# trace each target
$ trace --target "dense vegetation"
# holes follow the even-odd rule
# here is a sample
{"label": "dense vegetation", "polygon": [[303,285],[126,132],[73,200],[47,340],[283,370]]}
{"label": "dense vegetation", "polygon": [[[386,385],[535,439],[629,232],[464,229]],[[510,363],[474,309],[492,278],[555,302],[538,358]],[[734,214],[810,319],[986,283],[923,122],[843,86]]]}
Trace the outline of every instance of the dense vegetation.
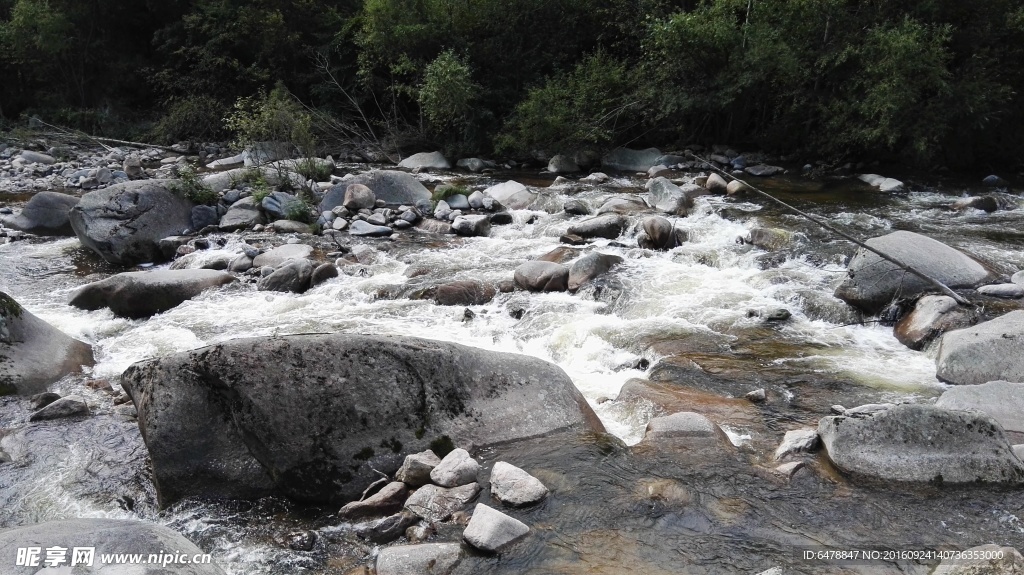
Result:
{"label": "dense vegetation", "polygon": [[322,141],[359,141],[405,152],[436,145],[452,154],[555,152],[623,144],[676,146],[691,142],[755,145],[779,152],[838,158],[896,158],[925,165],[944,164],[956,167],[1016,164],[1024,151],[1024,0],[923,0],[912,2],[885,0],[239,0],[0,0],[0,116],[10,121],[32,114],[91,132],[172,141],[230,138],[225,121],[242,100],[277,90],[309,109]]}

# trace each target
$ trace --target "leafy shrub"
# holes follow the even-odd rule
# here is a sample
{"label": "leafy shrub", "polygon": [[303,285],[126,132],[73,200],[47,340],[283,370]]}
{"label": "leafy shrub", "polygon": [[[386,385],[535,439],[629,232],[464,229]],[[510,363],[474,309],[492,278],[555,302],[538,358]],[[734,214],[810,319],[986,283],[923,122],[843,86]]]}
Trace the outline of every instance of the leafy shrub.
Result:
{"label": "leafy shrub", "polygon": [[179,183],[176,184],[174,190],[182,194],[193,203],[201,205],[214,205],[219,201],[220,197],[218,193],[208,186],[204,184],[195,169],[190,166],[186,166],[179,169],[178,173]]}
{"label": "leafy shrub", "polygon": [[316,140],[312,127],[312,118],[305,110],[280,84],[269,93],[261,92],[257,96],[239,98],[235,103],[233,111],[224,119],[224,125],[235,136],[234,145],[243,149],[257,142],[287,142],[295,145],[303,156],[313,156],[316,152]]}
{"label": "leafy shrub", "polygon": [[296,200],[290,202],[284,206],[285,217],[289,220],[307,223],[311,222],[311,208],[309,204],[298,197]]}
{"label": "leafy shrub", "polygon": [[419,101],[422,113],[429,126],[436,134],[443,135],[457,133],[463,130],[471,117],[474,101],[478,95],[480,87],[472,81],[471,71],[466,62],[455,55],[452,50],[444,51],[426,67],[423,81],[419,91]]}
{"label": "leafy shrub", "polygon": [[327,181],[333,173],[333,169],[328,163],[319,161],[314,158],[305,158],[297,162],[296,167],[296,172],[300,174],[308,180],[319,182]]}
{"label": "leafy shrub", "polygon": [[225,106],[216,100],[206,95],[194,95],[171,103],[166,112],[153,128],[151,137],[156,141],[169,144],[185,140],[211,141],[221,138],[224,134],[222,119],[227,110]]}
{"label": "leafy shrub", "polygon": [[499,150],[508,153],[522,153],[539,148],[566,150],[592,145],[603,145],[612,141],[619,135],[635,126],[639,103],[634,98],[631,78],[624,64],[599,52],[586,58],[570,73],[549,78],[541,87],[531,90],[526,98],[518,105],[497,141]]}

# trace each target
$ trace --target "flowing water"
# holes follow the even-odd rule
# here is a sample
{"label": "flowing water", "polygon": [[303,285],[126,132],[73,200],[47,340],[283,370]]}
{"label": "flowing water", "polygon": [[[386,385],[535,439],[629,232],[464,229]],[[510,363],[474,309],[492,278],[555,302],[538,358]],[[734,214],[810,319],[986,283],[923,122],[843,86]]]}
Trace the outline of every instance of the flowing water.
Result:
{"label": "flowing water", "polygon": [[[675,222],[690,238],[683,246],[667,252],[640,250],[631,230],[615,241],[597,240],[594,248],[626,258],[596,289],[551,294],[505,293],[471,312],[414,298],[418,288],[454,279],[509,280],[516,265],[551,251],[576,218],[521,211],[487,238],[427,238],[405,233],[395,240],[366,240],[359,265],[303,295],[260,292],[249,282],[214,290],[148,320],[119,319],[107,310],[88,312],[65,305],[74,288],[118,272],[82,248],[76,239],[30,240],[0,245],[0,287],[41,318],[95,347],[97,363],[86,375],[64,378],[53,389],[86,395],[98,415],[83,421],[25,425],[27,405],[19,398],[0,398],[0,444],[18,463],[0,466],[0,528],[74,516],[140,518],[173,526],[211,553],[229,573],[342,573],[367,561],[375,551],[325,509],[302,508],[281,500],[222,503],[188,501],[158,512],[145,450],[133,419],[112,406],[109,394],[86,387],[86,380],[109,380],[116,389],[118,374],[135,361],[244,336],[343,331],[419,336],[541,357],[565,369],[615,438],[588,436],[533,440],[480,453],[487,464],[502,458],[536,473],[554,492],[543,505],[517,514],[535,529],[529,541],[498,557],[468,557],[460,573],[754,573],[778,564],[796,572],[837,572],[836,566],[801,561],[796,550],[811,545],[970,546],[992,542],[1022,546],[1021,497],[1011,492],[977,488],[942,489],[851,485],[820,458],[785,484],[763,469],[785,430],[815,424],[833,404],[853,405],[881,401],[930,401],[942,392],[931,352],[914,352],[895,341],[890,328],[861,318],[832,296],[854,246],[760,200],[702,197],[690,215]],[[779,178],[766,184],[767,189],[863,238],[903,229],[924,233],[986,259],[1008,274],[1024,267],[1024,210],[951,212],[944,207],[967,190],[949,182],[890,197],[850,180],[826,182]],[[655,413],[684,410],[704,412],[725,428],[739,455],[722,457],[629,450]],[[793,243],[771,254],[736,240],[756,227],[780,227],[796,233]],[[642,181],[622,178],[574,194],[597,207],[606,196],[642,192]],[[228,234],[212,253],[238,254],[245,242],[270,245],[274,236]],[[847,565],[850,572],[928,572],[922,563]],[[316,530],[320,538],[312,552],[291,551],[284,541],[295,530]],[[643,379],[663,394],[614,402],[625,383]],[[770,401],[759,407],[737,397],[757,388],[766,388]],[[767,322],[762,316],[783,307],[793,315],[784,322]],[[479,189],[496,180],[482,177],[465,182]],[[437,537],[458,540],[454,527]]]}

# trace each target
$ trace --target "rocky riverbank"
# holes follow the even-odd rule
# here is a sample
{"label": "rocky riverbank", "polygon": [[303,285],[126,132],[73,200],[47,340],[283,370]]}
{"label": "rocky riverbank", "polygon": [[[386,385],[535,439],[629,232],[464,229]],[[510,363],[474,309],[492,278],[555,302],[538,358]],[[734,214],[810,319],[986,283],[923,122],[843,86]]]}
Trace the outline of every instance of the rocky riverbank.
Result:
{"label": "rocky riverbank", "polygon": [[[194,541],[228,572],[405,573],[431,562],[449,572],[617,572],[628,564],[646,573],[675,572],[681,558],[693,572],[835,572],[836,565],[802,561],[795,549],[862,545],[961,548],[990,543],[1019,548],[1022,425],[1011,405],[1022,402],[1012,344],[1020,335],[1017,239],[990,239],[993,226],[1013,226],[1024,217],[1008,198],[997,210],[871,178],[797,180],[763,156],[722,149],[676,154],[618,149],[588,175],[571,170],[585,158],[552,158],[542,176],[506,171],[497,164],[417,154],[398,167],[337,165],[321,183],[301,175],[302,158],[244,168],[244,158],[226,158],[199,179],[154,155],[129,176],[125,154],[120,175],[76,193],[16,196],[1,220],[10,267],[1,275],[0,381],[16,394],[2,398],[0,496],[10,501],[38,493],[0,515],[4,528],[104,512],[168,525]],[[873,239],[867,243],[958,291],[975,305],[961,306],[912,274],[773,208],[704,165],[704,160]],[[838,210],[790,190],[803,186],[839,187]],[[929,572],[935,562],[881,561],[870,572]],[[38,175],[39,157],[6,150],[12,169]],[[47,479],[47,462],[63,459],[61,476]],[[113,165],[120,151],[94,156]],[[976,197],[1013,198],[1008,189]],[[914,213],[913,225],[891,222]]]}

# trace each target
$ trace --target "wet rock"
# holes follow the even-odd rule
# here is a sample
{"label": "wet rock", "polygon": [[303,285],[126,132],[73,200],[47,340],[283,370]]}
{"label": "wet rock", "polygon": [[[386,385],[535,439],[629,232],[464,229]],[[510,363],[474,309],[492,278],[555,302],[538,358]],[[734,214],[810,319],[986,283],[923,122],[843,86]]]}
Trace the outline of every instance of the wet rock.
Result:
{"label": "wet rock", "polygon": [[[656,177],[648,183],[648,201],[657,210],[667,214],[685,216],[693,205],[693,199],[696,195],[691,195],[675,184],[663,177]],[[700,188],[696,186],[692,188]]]}
{"label": "wet rock", "polygon": [[234,231],[246,229],[250,229],[256,225],[265,224],[266,220],[255,199],[250,196],[239,200],[230,206],[225,214],[221,217],[218,228],[222,231]]}
{"label": "wet rock", "polygon": [[316,267],[313,271],[310,280],[310,288],[315,287],[331,279],[339,276],[339,272],[337,266],[331,263],[325,263]]}
{"label": "wet rock", "polygon": [[590,215],[591,209],[589,205],[585,201],[574,199],[568,201],[563,204],[563,209],[567,214],[574,215]]}
{"label": "wet rock", "polygon": [[655,148],[650,148],[642,150],[636,150],[625,148],[616,148],[602,158],[602,166],[606,169],[627,172],[646,172],[655,165],[672,165],[680,163],[685,159],[680,156],[665,155]]}
{"label": "wet rock", "polygon": [[89,414],[89,409],[84,399],[78,396],[68,396],[58,399],[32,414],[29,419],[30,422],[58,419],[80,415],[85,415]]}
{"label": "wet rock", "polygon": [[432,450],[426,450],[419,453],[407,455],[401,467],[397,472],[395,476],[396,480],[401,481],[411,486],[416,487],[430,483],[430,473],[441,461]]}
{"label": "wet rock", "polygon": [[754,193],[753,192],[753,188],[745,183],[738,180],[732,180],[727,184],[726,193],[729,196],[740,196]]}
{"label": "wet rock", "polygon": [[519,182],[511,180],[492,186],[484,190],[483,194],[497,201],[502,205],[510,209],[526,209],[532,205],[537,199],[538,194]]}
{"label": "wet rock", "polygon": [[520,521],[481,503],[476,506],[472,517],[463,534],[464,539],[475,548],[490,552],[497,552],[527,535],[531,529]]}
{"label": "wet rock", "polygon": [[912,349],[918,350],[922,349],[930,342],[944,333],[953,330],[969,326],[976,320],[974,313],[959,306],[954,299],[948,296],[929,295],[919,298],[912,311],[901,318],[894,327],[894,336],[902,343]]}
{"label": "wet rock", "polygon": [[278,220],[273,222],[274,232],[281,234],[293,233],[300,234],[313,234],[313,228],[308,224],[291,220]]}
{"label": "wet rock", "polygon": [[983,184],[989,187],[1003,187],[1007,185],[1007,182],[1002,178],[996,175],[990,175],[985,177],[982,181]]}
{"label": "wet rock", "polygon": [[731,445],[727,437],[720,427],[704,416],[693,412],[680,412],[666,416],[656,417],[650,420],[646,428],[644,437],[640,444],[649,445],[659,445],[667,443],[677,443],[690,447],[722,447]]}
{"label": "wet rock", "polygon": [[986,285],[978,288],[978,293],[986,296],[1007,299],[1019,299],[1024,297],[1024,287],[1015,283]]}
{"label": "wet rock", "polygon": [[508,225],[513,223],[513,218],[511,214],[507,212],[497,212],[489,216],[489,220],[491,224],[496,225]]}
{"label": "wet rock", "polygon": [[468,196],[467,201],[472,209],[476,209],[478,210],[483,208],[484,194],[478,190],[473,192]]}
{"label": "wet rock", "polygon": [[254,267],[262,267],[266,266],[277,267],[290,260],[303,259],[310,257],[314,251],[311,245],[298,244],[285,244],[272,249],[256,256],[253,261]]}
{"label": "wet rock", "polygon": [[338,514],[348,520],[392,514],[401,510],[408,494],[408,490],[404,482],[396,481],[384,486],[380,491],[364,500],[351,502],[342,507]]}
{"label": "wet rock", "polygon": [[580,289],[583,285],[609,271],[616,265],[623,262],[623,258],[616,255],[593,252],[574,261],[570,267],[567,286],[570,291],[574,292]]}
{"label": "wet rock", "polygon": [[558,366],[526,356],[482,350],[451,343],[407,337],[333,333],[238,339],[199,349],[136,363],[124,372],[121,381],[138,409],[140,426],[149,451],[161,505],[169,505],[183,496],[249,498],[278,493],[300,501],[342,503],[359,497],[365,486],[378,478],[376,471],[394,473],[408,454],[424,451],[434,442],[481,447],[565,429],[603,429],[598,420],[568,376]]}
{"label": "wet rock", "polygon": [[[982,264],[959,251],[933,239],[913,232],[899,231],[867,240],[867,244],[943,283],[952,289],[974,287],[990,280],[993,276]],[[835,296],[854,306],[875,314],[897,297],[908,298],[934,289],[929,283],[864,249],[858,249],[848,267],[848,276],[836,290]]]}
{"label": "wet rock", "polygon": [[944,392],[935,405],[946,409],[957,410],[975,410],[980,411],[996,420],[1007,433],[1024,435],[1024,384],[1004,381],[993,381],[982,384],[953,387]]}
{"label": "wet rock", "polygon": [[462,210],[467,211],[471,209],[472,207],[469,202],[467,196],[460,194],[454,194],[444,199],[453,210]]}
{"label": "wet rock", "polygon": [[865,413],[849,409],[845,415],[824,417],[819,424],[818,433],[831,461],[843,471],[877,479],[906,482],[961,483],[1019,483],[1024,480],[1024,464],[1014,455],[1003,430],[995,420],[978,412],[953,411],[927,405],[904,404]]}
{"label": "wet rock", "polygon": [[273,220],[284,220],[288,219],[288,214],[292,211],[302,207],[302,203],[295,195],[284,192],[276,191],[264,197],[260,205],[266,214]]}
{"label": "wet rock", "polygon": [[30,402],[33,408],[37,410],[42,408],[61,398],[59,394],[51,392],[45,392],[36,394],[30,397]]}
{"label": "wet rock", "polygon": [[[71,558],[70,548],[79,547],[94,548],[94,561],[90,570],[106,572],[129,572],[123,563],[104,563],[103,558],[112,555],[139,554],[143,556],[179,553],[190,558],[205,553],[186,538],[167,527],[151,522],[95,518],[51,521],[28,526],[13,528],[0,532],[0,561],[4,566],[4,573],[12,575],[32,575],[40,571],[40,566],[17,567],[17,555],[19,548],[36,547],[58,547],[69,549],[67,559]],[[213,564],[191,563],[186,565],[174,565],[174,575],[225,575],[220,568]],[[131,575],[165,575],[169,570],[159,563],[148,564],[131,565]]]}
{"label": "wet rock", "polygon": [[940,339],[937,357],[937,377],[942,381],[956,385],[975,385],[997,380],[1012,381],[1024,381],[1024,357],[1019,353],[1020,343],[1024,338],[1024,310],[1016,310],[992,320],[969,327],[946,332]]}
{"label": "wet rock", "polygon": [[491,222],[489,217],[485,215],[469,215],[456,217],[453,221],[451,226],[453,231],[457,234],[463,236],[475,236],[486,237],[490,235],[491,229]]}
{"label": "wet rock", "polygon": [[902,192],[904,188],[903,183],[898,180],[881,176],[876,174],[860,174],[858,179],[878,189],[883,192],[892,193]]}
{"label": "wet rock", "polygon": [[173,180],[147,180],[119,184],[85,194],[69,214],[71,225],[82,244],[95,252],[112,264],[125,265],[161,261],[163,256],[159,246],[160,239],[179,234],[190,227],[192,203],[172,188],[178,184]]}
{"label": "wet rock", "polygon": [[79,198],[65,194],[53,192],[37,192],[27,203],[18,215],[0,216],[0,221],[5,227],[37,235],[52,236],[74,236],[75,232],[70,225],[69,211],[78,204]]}
{"label": "wet rock", "polygon": [[220,216],[215,206],[201,205],[193,207],[191,213],[191,230],[201,230],[209,226],[214,226],[219,224]]}
{"label": "wet rock", "polygon": [[506,462],[499,461],[493,465],[490,478],[490,488],[491,496],[505,504],[515,506],[525,506],[539,502],[547,496],[549,491],[539,480],[523,470]]}
{"label": "wet rock", "polygon": [[456,166],[460,168],[464,169],[473,173],[479,173],[488,167],[487,162],[478,158],[464,158],[457,161]]}
{"label": "wet rock", "polygon": [[642,223],[642,233],[637,235],[637,240],[639,247],[647,249],[668,250],[679,246],[686,242],[688,238],[685,230],[676,228],[670,220],[660,216],[645,218]]}
{"label": "wet rock", "polygon": [[81,371],[82,366],[90,366],[94,364],[92,348],[87,344],[70,337],[29,312],[8,295],[0,290],[0,395],[14,394],[31,395],[44,391],[48,385],[57,381],[67,374]]}
{"label": "wet rock", "polygon": [[358,524],[355,528],[355,532],[358,537],[379,544],[386,544],[394,541],[403,536],[406,530],[420,521],[420,517],[409,511],[403,510],[386,517]]}
{"label": "wet rock", "polygon": [[418,168],[422,170],[429,169],[435,169],[444,170],[451,169],[451,164],[439,150],[434,152],[423,152],[415,154],[404,159],[398,164],[398,167],[413,170]]}
{"label": "wet rock", "polygon": [[302,531],[289,534],[285,538],[286,543],[290,549],[297,551],[311,551],[315,546],[317,539],[317,535],[315,531]]}
{"label": "wet rock", "polygon": [[269,275],[261,278],[256,286],[259,291],[267,291],[303,293],[309,289],[313,272],[313,264],[307,259],[293,259],[284,263]]}
{"label": "wet rock", "polygon": [[447,234],[453,233],[450,224],[432,219],[424,219],[415,224],[416,229],[426,233]]}
{"label": "wet rock", "polygon": [[444,521],[450,518],[452,514],[464,508],[480,491],[480,485],[474,482],[460,487],[446,488],[428,484],[420,488],[405,501],[405,509],[430,522]]}
{"label": "wet rock", "polygon": [[550,159],[547,168],[547,170],[552,173],[574,173],[580,171],[580,167],[572,157],[561,155],[556,155]]}
{"label": "wet rock", "polygon": [[978,209],[990,213],[999,210],[999,203],[995,197],[991,196],[977,196],[973,197],[963,198],[956,201],[951,205],[951,209],[957,210]]}
{"label": "wet rock", "polygon": [[392,235],[393,231],[390,227],[378,225],[374,225],[361,220],[354,220],[348,228],[349,234],[354,236],[375,237],[386,237]]}
{"label": "wet rock", "polygon": [[398,546],[382,549],[376,559],[376,575],[451,575],[461,560],[461,546],[456,543],[429,543],[425,544]]}
{"label": "wet rock", "polygon": [[319,206],[321,212],[329,211],[336,207],[343,205],[348,187],[354,184],[361,184],[372,190],[375,199],[383,201],[387,207],[410,206],[415,206],[422,202],[430,202],[431,194],[429,190],[413,176],[406,172],[394,170],[374,170],[347,179],[327,191]]}
{"label": "wet rock", "polygon": [[819,442],[818,433],[816,429],[806,428],[787,431],[782,441],[776,450],[774,456],[775,460],[782,460],[790,456],[812,452],[817,449]]}
{"label": "wet rock", "polygon": [[625,224],[625,219],[620,215],[603,215],[584,220],[568,228],[568,234],[578,236],[586,239],[599,237],[609,239],[615,239],[620,235]]}
{"label": "wet rock", "polygon": [[514,278],[516,285],[530,291],[564,291],[568,290],[569,268],[561,264],[542,261],[529,261],[517,267],[515,271]]}
{"label": "wet rock", "polygon": [[1001,547],[995,544],[988,544],[970,548],[964,551],[962,556],[946,558],[932,571],[931,575],[1016,575],[1024,572],[1024,557],[1014,547]]}
{"label": "wet rock", "polygon": [[608,175],[602,172],[594,172],[578,180],[581,182],[593,184],[599,184],[607,182],[610,179]]}
{"label": "wet rock", "polygon": [[721,176],[716,173],[711,173],[708,177],[704,187],[714,194],[727,194],[728,190],[728,183]]}
{"label": "wet rock", "polygon": [[762,388],[747,393],[744,396],[747,400],[753,403],[764,403],[767,399],[766,391]]}
{"label": "wet rock", "polygon": [[466,450],[457,448],[447,454],[441,461],[430,473],[430,478],[434,483],[443,487],[456,487],[476,482],[480,469],[479,463],[472,458]]}
{"label": "wet rock", "polygon": [[435,534],[436,530],[429,524],[421,524],[408,527],[405,532],[405,537],[412,543],[421,543],[427,540],[431,536]]}
{"label": "wet rock", "polygon": [[565,263],[571,261],[580,255],[581,250],[564,246],[560,246],[535,259],[538,261],[544,261],[556,263]]}
{"label": "wet rock", "polygon": [[642,197],[619,196],[607,199],[596,211],[597,215],[615,214],[626,215],[650,211],[649,207]]}
{"label": "wet rock", "polygon": [[785,170],[778,166],[774,166],[759,164],[760,165],[749,166],[743,169],[745,172],[756,177],[770,177],[781,173]]}
{"label": "wet rock", "polygon": [[559,240],[561,244],[562,243],[575,246],[588,244],[586,240],[580,236],[573,234],[567,234],[560,236]]}
{"label": "wet rock", "polygon": [[474,280],[462,280],[441,285],[437,289],[435,293],[435,304],[440,305],[452,305],[461,306],[486,304],[492,300],[497,293],[493,286]]}
{"label": "wet rock", "polygon": [[784,248],[790,246],[794,242],[795,234],[786,230],[775,228],[753,228],[745,241],[755,246],[768,251],[772,251]]}
{"label": "wet rock", "polygon": [[344,196],[341,205],[350,210],[356,212],[361,209],[374,209],[376,202],[376,198],[373,191],[365,185],[361,184],[352,184],[345,187]]}
{"label": "wet rock", "polygon": [[116,315],[135,319],[148,317],[171,309],[207,290],[239,281],[229,273],[206,269],[160,270],[121,273],[101,281],[88,284],[78,289],[71,297],[70,305],[87,310],[94,310],[107,307]]}

